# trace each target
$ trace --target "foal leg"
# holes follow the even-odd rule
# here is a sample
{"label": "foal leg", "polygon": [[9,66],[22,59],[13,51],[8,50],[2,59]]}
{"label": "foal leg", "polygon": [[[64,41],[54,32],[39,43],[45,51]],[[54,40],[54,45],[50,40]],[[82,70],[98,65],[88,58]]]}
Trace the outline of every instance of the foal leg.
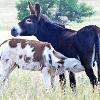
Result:
{"label": "foal leg", "polygon": [[[7,63],[3,63],[3,66],[1,66],[0,75],[0,89],[2,92],[3,88],[3,87],[6,81],[9,76],[10,72],[14,69],[11,65]],[[15,66],[14,65],[14,67],[15,67]]]}
{"label": "foal leg", "polygon": [[51,86],[54,90],[55,88],[55,87],[54,83],[55,79],[54,80],[55,76],[51,76]]}
{"label": "foal leg", "polygon": [[70,71],[69,74],[70,86],[71,87],[73,92],[76,90],[76,85],[75,74],[74,73]]}
{"label": "foal leg", "polygon": [[46,90],[48,90],[51,86],[51,76],[48,72],[48,67],[44,67],[42,70],[43,79],[45,86]]}
{"label": "foal leg", "polygon": [[60,83],[61,89],[64,90],[66,86],[66,79],[64,73],[60,75],[59,76],[60,81],[59,79]]}

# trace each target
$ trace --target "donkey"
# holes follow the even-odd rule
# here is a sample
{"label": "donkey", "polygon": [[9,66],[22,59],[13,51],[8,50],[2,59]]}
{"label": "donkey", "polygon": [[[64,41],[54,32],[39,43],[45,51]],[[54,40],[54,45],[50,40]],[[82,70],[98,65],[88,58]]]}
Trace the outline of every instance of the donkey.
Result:
{"label": "donkey", "polygon": [[[29,7],[31,15],[27,16],[22,20],[18,23],[18,27],[13,27],[11,30],[12,37],[13,36],[19,36],[17,35],[24,36],[32,36],[32,35],[36,36],[39,40],[44,41],[46,41],[52,44],[52,45],[55,49],[56,50],[61,53],[67,57],[80,59],[81,62],[85,69],[85,71],[90,80],[91,83],[94,88],[94,85],[97,85],[97,80],[96,76],[95,76],[93,71],[92,66],[94,60],[97,61],[98,69],[98,80],[100,83],[100,52],[99,48],[100,42],[100,28],[95,25],[91,25],[83,27],[83,28],[78,31],[73,30],[65,28],[58,24],[54,23],[46,16],[42,14],[41,15],[40,9],[40,5],[36,3],[34,8],[30,2],[29,3]],[[73,90],[76,86],[75,74],[71,71],[69,73],[70,85]],[[60,75],[60,81],[62,86],[64,87],[66,83],[66,80],[64,74]],[[65,82],[62,82],[63,81]]]}
{"label": "donkey", "polygon": [[80,61],[74,58],[70,58],[66,57],[60,53],[56,51],[55,50],[51,45],[50,43],[38,41],[33,40],[29,40],[16,38],[12,38],[12,39],[7,40],[3,42],[0,46],[0,61],[2,65],[1,67],[0,65],[1,70],[0,71],[0,88],[1,90],[6,80],[9,76],[9,74],[17,67],[26,70],[37,71],[41,71],[43,76],[43,79],[45,84],[45,88],[48,89],[52,86],[53,88],[53,84],[54,76],[57,75],[64,73],[64,71],[66,68],[63,66],[67,66],[68,69],[69,65],[71,68],[72,69],[79,68],[83,69],[83,67]]}

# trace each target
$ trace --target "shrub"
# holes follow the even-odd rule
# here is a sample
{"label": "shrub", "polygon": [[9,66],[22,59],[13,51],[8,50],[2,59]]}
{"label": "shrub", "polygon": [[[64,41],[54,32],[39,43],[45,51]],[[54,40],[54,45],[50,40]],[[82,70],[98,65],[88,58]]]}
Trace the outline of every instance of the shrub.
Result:
{"label": "shrub", "polygon": [[[61,19],[61,17],[65,17],[70,21],[82,22],[84,17],[88,17],[93,15],[95,12],[92,7],[87,5],[84,3],[79,3],[78,0],[38,0],[39,4],[40,4],[41,8],[41,12],[44,14],[48,15],[50,18],[58,21],[63,20],[63,21],[65,20]],[[28,5],[27,1],[28,3],[29,0],[19,0],[20,1],[16,3],[16,7],[18,11],[18,19],[21,20],[21,19],[29,14],[29,11],[27,9]],[[37,1],[37,0],[30,0],[32,2],[33,6]]]}

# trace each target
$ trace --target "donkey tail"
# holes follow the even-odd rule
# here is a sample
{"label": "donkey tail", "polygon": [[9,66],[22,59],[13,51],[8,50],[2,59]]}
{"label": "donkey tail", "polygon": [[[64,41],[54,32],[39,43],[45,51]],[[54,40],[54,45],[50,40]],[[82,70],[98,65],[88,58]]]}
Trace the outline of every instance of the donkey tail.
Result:
{"label": "donkey tail", "polygon": [[98,80],[100,83],[100,28],[96,26],[95,27],[95,33],[96,31],[95,40],[95,60],[97,61],[98,71]]}

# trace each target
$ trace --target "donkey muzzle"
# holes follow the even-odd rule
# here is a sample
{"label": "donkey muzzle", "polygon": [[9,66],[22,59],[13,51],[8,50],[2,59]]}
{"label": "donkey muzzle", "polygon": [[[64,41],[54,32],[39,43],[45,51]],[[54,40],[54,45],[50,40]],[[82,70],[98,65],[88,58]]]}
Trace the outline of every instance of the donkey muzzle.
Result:
{"label": "donkey muzzle", "polygon": [[12,28],[11,31],[11,35],[15,37],[19,35],[20,35],[21,31],[22,32],[20,27],[18,26],[16,26]]}

